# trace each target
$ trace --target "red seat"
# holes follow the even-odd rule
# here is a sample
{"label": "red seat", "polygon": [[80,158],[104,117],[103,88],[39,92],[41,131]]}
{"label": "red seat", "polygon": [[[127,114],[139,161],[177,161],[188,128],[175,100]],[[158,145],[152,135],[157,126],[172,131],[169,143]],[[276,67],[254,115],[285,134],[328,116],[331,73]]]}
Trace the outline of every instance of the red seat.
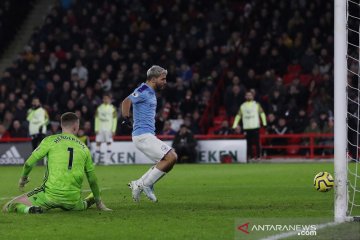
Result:
{"label": "red seat", "polygon": [[295,74],[286,74],[285,76],[284,74],[283,81],[285,85],[286,85],[290,84],[297,75]]}
{"label": "red seat", "polygon": [[304,86],[308,86],[312,78],[311,75],[305,74],[301,75],[300,76],[300,83]]}
{"label": "red seat", "polygon": [[219,126],[213,126],[215,127],[210,127],[208,130],[208,134],[214,134],[216,130],[217,131],[219,128]]}
{"label": "red seat", "polygon": [[289,74],[294,74],[296,75],[300,73],[301,71],[301,65],[299,64],[295,64],[293,65],[289,65],[287,68]]}
{"label": "red seat", "polygon": [[214,116],[213,122],[214,126],[218,126],[221,125],[224,120],[226,120],[226,117],[224,116],[216,116],[215,118]]}
{"label": "red seat", "polygon": [[288,155],[294,155],[298,154],[299,150],[299,147],[295,146],[291,147],[286,149],[288,150],[286,150]]}

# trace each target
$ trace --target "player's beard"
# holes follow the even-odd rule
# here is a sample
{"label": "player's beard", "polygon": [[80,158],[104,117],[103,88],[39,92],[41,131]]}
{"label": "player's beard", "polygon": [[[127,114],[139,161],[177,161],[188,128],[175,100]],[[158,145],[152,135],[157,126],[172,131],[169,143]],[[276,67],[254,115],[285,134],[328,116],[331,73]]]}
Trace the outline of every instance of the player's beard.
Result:
{"label": "player's beard", "polygon": [[165,89],[166,85],[164,84],[165,85],[158,84],[154,85],[156,86],[156,91],[160,92],[161,91]]}

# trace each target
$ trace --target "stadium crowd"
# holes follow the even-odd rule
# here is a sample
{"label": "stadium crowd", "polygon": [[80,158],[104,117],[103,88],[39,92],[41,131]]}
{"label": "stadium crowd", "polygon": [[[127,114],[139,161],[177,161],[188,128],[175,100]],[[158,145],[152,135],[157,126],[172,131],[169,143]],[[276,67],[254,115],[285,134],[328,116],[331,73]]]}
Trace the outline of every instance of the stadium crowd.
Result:
{"label": "stadium crowd", "polygon": [[2,0],[0,3],[0,55],[3,51],[5,46],[11,41],[18,30],[20,25],[24,20],[27,14],[33,7],[34,0]]}
{"label": "stadium crowd", "polygon": [[[33,97],[38,96],[49,114],[50,122],[49,133],[59,132],[59,117],[63,112],[74,111],[80,116],[85,135],[93,135],[94,111],[101,102],[103,92],[112,92],[115,107],[139,84],[145,80],[147,69],[155,63],[168,69],[168,86],[158,99],[157,133],[174,134],[184,123],[195,134],[208,132],[199,126],[201,118],[220,81],[225,83],[221,100],[216,104],[224,107],[226,114],[225,122],[214,133],[232,133],[228,127],[244,99],[245,90],[252,89],[265,111],[269,122],[267,131],[274,134],[331,131],[333,104],[333,2],[318,0],[289,1],[285,0],[246,0],[242,1],[228,0],[215,1],[212,5],[208,1],[182,0],[132,0],[96,1],[78,0],[63,6],[61,1],[49,11],[42,26],[35,30],[28,44],[13,63],[2,73],[0,81],[0,121],[13,137],[26,135],[26,113]],[[130,134],[127,130],[118,128],[117,135]]]}

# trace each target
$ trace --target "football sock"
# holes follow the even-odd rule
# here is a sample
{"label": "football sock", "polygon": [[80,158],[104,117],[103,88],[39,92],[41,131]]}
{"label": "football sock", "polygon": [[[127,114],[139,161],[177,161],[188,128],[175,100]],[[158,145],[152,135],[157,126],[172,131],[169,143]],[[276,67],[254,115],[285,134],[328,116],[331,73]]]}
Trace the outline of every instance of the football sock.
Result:
{"label": "football sock", "polygon": [[8,212],[21,213],[29,213],[29,210],[31,206],[28,206],[24,204],[20,203],[11,203],[7,206],[7,210]]}
{"label": "football sock", "polygon": [[164,172],[160,170],[155,167],[152,167],[145,177],[142,179],[144,187],[145,186],[151,186],[158,181],[161,177],[165,175],[165,172]]}
{"label": "football sock", "polygon": [[95,157],[95,159],[100,159],[100,154],[101,154],[100,150],[100,146],[96,146]]}
{"label": "football sock", "polygon": [[112,152],[109,148],[107,151],[108,156],[110,156]]}
{"label": "football sock", "polygon": [[155,166],[152,166],[149,170],[142,175],[140,179],[137,180],[138,183],[143,183],[143,181],[152,170]]}

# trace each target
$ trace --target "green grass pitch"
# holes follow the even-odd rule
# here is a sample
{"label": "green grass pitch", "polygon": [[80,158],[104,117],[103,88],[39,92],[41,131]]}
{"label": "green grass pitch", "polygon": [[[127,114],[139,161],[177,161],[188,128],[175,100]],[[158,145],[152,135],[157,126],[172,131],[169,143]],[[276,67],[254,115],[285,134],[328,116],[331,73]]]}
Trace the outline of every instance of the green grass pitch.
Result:
{"label": "green grass pitch", "polygon": [[[132,201],[130,191],[126,185],[129,180],[136,179],[150,167],[143,165],[111,166],[97,166],[96,171],[102,191],[102,197],[107,206],[113,209],[113,212],[100,212],[93,208],[85,212],[66,212],[59,210],[53,210],[41,215],[0,214],[0,239],[7,240],[28,239],[94,239],[98,240],[121,239],[240,239],[236,229],[236,219],[253,218],[314,218],[318,217],[332,219],[333,213],[334,196],[333,191],[325,193],[317,192],[312,185],[315,174],[321,171],[327,171],[333,174],[333,164],[327,163],[299,163],[283,164],[244,164],[178,165],[156,185],[154,189],[160,202],[153,204],[143,196],[139,205]],[[21,167],[0,167],[0,205],[6,204],[8,198],[20,194],[17,185]],[[338,226],[336,231],[329,236],[326,230],[321,231],[325,239],[342,239],[342,235],[349,239],[358,239],[360,223],[351,223],[350,225]],[[26,187],[27,192],[41,184],[44,168],[39,166],[34,169],[30,176],[31,181]],[[87,196],[88,185],[84,184],[84,196]],[[355,163],[349,166],[355,169]]]}

